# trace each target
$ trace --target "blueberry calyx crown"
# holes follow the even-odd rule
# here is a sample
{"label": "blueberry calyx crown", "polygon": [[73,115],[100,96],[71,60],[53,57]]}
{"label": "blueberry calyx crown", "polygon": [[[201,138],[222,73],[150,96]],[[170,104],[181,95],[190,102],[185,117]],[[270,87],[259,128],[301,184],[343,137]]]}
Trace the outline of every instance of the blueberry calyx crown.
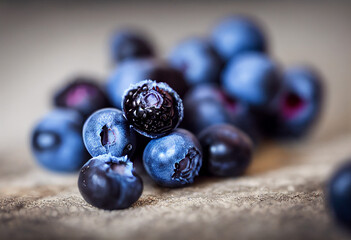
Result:
{"label": "blueberry calyx crown", "polygon": [[200,153],[195,147],[191,147],[193,148],[190,148],[185,156],[182,160],[175,164],[174,172],[172,176],[172,179],[184,183],[192,183],[195,176],[197,176],[201,167],[201,163],[199,160],[200,156]]}
{"label": "blueberry calyx crown", "polygon": [[158,83],[148,80],[130,88],[125,95],[123,103],[123,109],[126,117],[137,131],[142,134],[149,137],[155,137],[163,135],[177,127],[183,116],[182,108],[182,103],[177,93],[164,83]]}
{"label": "blueberry calyx crown", "polygon": [[117,174],[123,176],[131,177],[134,175],[133,172],[133,165],[131,161],[126,157],[128,156],[122,156],[124,157],[114,158],[110,158],[110,161],[104,162],[110,166],[110,171],[111,171],[115,174]]}
{"label": "blueberry calyx crown", "polygon": [[101,139],[101,143],[104,147],[108,147],[110,145],[114,144],[116,141],[116,135],[115,131],[106,125],[104,125],[100,134]]}
{"label": "blueberry calyx crown", "polygon": [[[117,137],[117,132],[108,124],[107,124],[102,127],[100,135],[101,141],[102,146],[106,148],[107,152],[109,150],[110,146],[115,145],[118,138]],[[122,156],[130,154],[133,148],[133,145],[130,143],[128,143],[124,148],[122,152]]]}

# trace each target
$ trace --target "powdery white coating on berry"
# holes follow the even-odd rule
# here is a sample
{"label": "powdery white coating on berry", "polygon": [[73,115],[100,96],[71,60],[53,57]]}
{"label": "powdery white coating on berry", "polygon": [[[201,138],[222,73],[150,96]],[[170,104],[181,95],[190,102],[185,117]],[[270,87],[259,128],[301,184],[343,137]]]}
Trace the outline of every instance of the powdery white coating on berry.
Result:
{"label": "powdery white coating on berry", "polygon": [[[124,117],[129,120],[132,125],[134,130],[143,135],[150,138],[155,138],[163,136],[170,132],[173,129],[177,128],[181,122],[184,116],[183,109],[183,103],[178,93],[173,90],[169,85],[163,82],[158,82],[151,80],[145,80],[135,84],[131,84],[129,88],[125,90],[122,100],[122,109]],[[153,89],[160,89],[168,94],[173,97],[174,102],[172,104],[175,102],[174,110],[176,111],[176,116],[178,116],[174,125],[172,122],[172,128],[169,129],[163,132],[148,132],[136,126],[131,119],[128,119],[127,113],[128,109],[126,109],[126,98],[129,96],[130,92],[136,90],[145,85],[146,85],[150,91],[154,91],[154,94],[150,94],[142,100],[142,104],[146,107],[145,110],[152,108],[159,108],[162,106],[164,99],[162,99],[160,94],[158,90]],[[145,119],[146,122],[148,119]]]}

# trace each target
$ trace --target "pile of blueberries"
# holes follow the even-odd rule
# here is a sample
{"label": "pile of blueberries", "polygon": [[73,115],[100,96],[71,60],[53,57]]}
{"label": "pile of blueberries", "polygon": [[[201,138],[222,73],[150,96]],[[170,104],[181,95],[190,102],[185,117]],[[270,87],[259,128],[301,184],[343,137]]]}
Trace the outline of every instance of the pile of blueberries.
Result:
{"label": "pile of blueberries", "polygon": [[137,201],[142,194],[143,186],[142,180],[132,165],[142,162],[148,176],[157,184],[164,187],[182,187],[191,184],[197,175],[209,175],[221,177],[234,177],[243,174],[251,162],[254,148],[264,139],[295,139],[305,136],[318,119],[323,101],[323,87],[320,75],[311,67],[302,65],[284,69],[270,57],[266,35],[259,23],[248,17],[235,15],[223,19],[217,23],[210,36],[188,38],[175,47],[167,60],[157,59],[155,48],[147,36],[139,31],[128,29],[117,31],[113,36],[111,43],[111,56],[116,67],[107,80],[105,86],[100,86],[97,81],[88,77],[76,77],[54,95],[54,110],[41,120],[32,133],[31,143],[33,152],[39,163],[49,169],[62,172],[70,172],[80,170],[78,184],[80,192],[86,201],[96,207],[110,210],[127,208]]}

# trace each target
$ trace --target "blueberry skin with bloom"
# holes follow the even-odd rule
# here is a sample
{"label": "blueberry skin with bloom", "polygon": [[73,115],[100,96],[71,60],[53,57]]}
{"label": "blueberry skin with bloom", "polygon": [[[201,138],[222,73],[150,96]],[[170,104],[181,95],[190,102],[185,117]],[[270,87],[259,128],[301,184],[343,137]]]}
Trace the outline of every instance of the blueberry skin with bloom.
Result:
{"label": "blueberry skin with bloom", "polygon": [[130,86],[146,79],[150,79],[154,80],[158,82],[165,82],[172,88],[182,97],[187,90],[188,86],[186,82],[182,73],[178,70],[172,67],[167,63],[157,59],[151,58],[145,59],[140,59],[125,61],[118,65],[109,77],[107,82],[106,89],[108,96],[114,107],[121,109],[122,98],[124,93]]}
{"label": "blueberry skin with bloom", "polygon": [[110,154],[116,157],[121,157],[125,155],[132,156],[133,153],[136,147],[136,140],[134,132],[120,110],[112,108],[105,108],[97,111],[88,118],[84,124],[83,129],[83,138],[85,146],[89,153],[94,157],[105,154]]}
{"label": "blueberry skin with bloom", "polygon": [[129,29],[120,30],[115,32],[111,39],[111,57],[114,63],[119,63],[126,60],[131,59],[150,57],[154,56],[155,52],[154,47],[147,35],[142,32],[135,30]]}
{"label": "blueberry skin with bloom", "polygon": [[351,163],[349,159],[348,162],[339,168],[333,175],[328,185],[327,192],[327,198],[328,204],[336,220],[341,224],[351,230]]}
{"label": "blueberry skin with bloom", "polygon": [[231,60],[226,67],[223,73],[221,81],[223,89],[232,97],[234,97],[241,101],[246,103],[255,107],[267,107],[274,99],[277,95],[282,85],[282,78],[279,67],[274,61],[264,54],[251,52],[250,53],[241,54],[241,55]]}
{"label": "blueberry skin with bloom", "polygon": [[69,109],[58,108],[48,114],[37,124],[32,133],[31,138],[31,149],[38,163],[47,169],[58,172],[73,172],[78,171],[83,164],[89,159],[89,155],[86,151],[82,140],[81,133],[83,122],[82,116],[76,111]]}
{"label": "blueberry skin with bloom", "polygon": [[200,142],[203,150],[203,166],[204,172],[207,172],[214,176],[227,177],[234,177],[243,174],[251,162],[253,150],[253,146],[249,137],[243,132],[231,125],[227,124],[221,124],[217,125],[213,125],[203,130],[198,136]]}
{"label": "blueberry skin with bloom", "polygon": [[157,83],[156,81],[146,80],[131,86],[126,90],[122,100],[122,110],[125,117],[133,127],[133,129],[142,135],[151,138],[156,138],[167,134],[179,125],[183,118],[183,105],[182,101],[177,93],[165,83],[161,82]]}
{"label": "blueberry skin with bloom", "polygon": [[143,183],[140,177],[134,173],[132,163],[128,160],[127,156],[117,158],[110,155],[100,155],[102,156],[95,157],[89,160],[81,169],[78,180],[78,188],[83,198],[90,204],[98,208],[108,210],[124,209],[129,207],[140,198],[143,190]]}
{"label": "blueberry skin with bloom", "polygon": [[318,72],[309,66],[296,66],[290,68],[285,71],[284,76],[283,89],[279,99],[277,119],[276,125],[274,131],[271,131],[278,137],[297,138],[305,135],[317,121],[322,109],[323,104],[324,90],[322,78]]}
{"label": "blueberry skin with bloom", "polygon": [[194,135],[190,132],[186,130],[178,128],[167,135],[163,137],[151,140],[145,148],[143,156],[143,163],[146,170],[149,175],[158,185],[171,188],[176,187],[181,187],[193,183],[194,179],[199,173],[202,163],[202,152],[200,144]]}
{"label": "blueberry skin with bloom", "polygon": [[193,88],[185,95],[183,103],[184,103],[184,127],[195,134],[199,134],[204,129],[212,125],[224,123],[233,124],[249,135],[255,143],[258,143],[260,136],[259,129],[255,119],[255,116],[247,105],[235,99],[230,97],[219,87],[213,84],[201,84]]}
{"label": "blueberry skin with bloom", "polygon": [[225,18],[220,22],[218,24],[213,30],[211,36],[213,45],[217,51],[224,61],[227,61],[237,56],[242,53],[254,51],[255,52],[267,52],[267,42],[265,34],[260,25],[254,20],[250,18],[243,16],[231,16],[226,18]]}
{"label": "blueberry skin with bloom", "polygon": [[172,66],[181,71],[184,75],[186,80],[189,85],[194,85],[204,83],[219,82],[219,78],[222,67],[222,60],[214,49],[210,42],[206,39],[195,37],[185,40],[175,47],[171,53],[169,57],[169,61]]}
{"label": "blueberry skin with bloom", "polygon": [[102,108],[111,106],[105,93],[99,85],[96,80],[89,77],[81,76],[72,79],[66,85],[56,92],[53,100],[54,106],[68,108],[73,109],[78,111],[82,114],[87,117],[95,111]]}

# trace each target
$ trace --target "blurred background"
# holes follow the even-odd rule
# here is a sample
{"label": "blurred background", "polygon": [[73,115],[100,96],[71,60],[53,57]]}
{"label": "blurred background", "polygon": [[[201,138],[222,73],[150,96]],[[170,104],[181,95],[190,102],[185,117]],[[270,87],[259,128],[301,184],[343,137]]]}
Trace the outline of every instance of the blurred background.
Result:
{"label": "blurred background", "polygon": [[269,35],[270,51],[274,58],[284,66],[299,63],[308,63],[314,65],[324,76],[327,87],[327,100],[323,118],[311,139],[320,141],[350,130],[351,108],[348,108],[351,70],[350,66],[351,58],[351,32],[349,24],[351,20],[351,3],[338,1],[181,1],[166,3],[162,1],[71,1],[53,1],[47,2],[33,1],[0,1],[0,63],[1,81],[0,96],[1,124],[0,153],[6,152],[13,148],[27,149],[29,132],[34,123],[50,109],[52,93],[66,82],[69,77],[82,73],[98,77],[103,81],[113,68],[108,53],[108,43],[110,35],[114,29],[127,26],[139,27],[149,33],[155,42],[159,56],[167,56],[172,48],[182,39],[191,36],[208,34],[218,18],[233,13],[243,13],[251,15],[262,21]]}
{"label": "blurred background", "polygon": [[220,1],[215,1],[46,1],[0,1],[0,131],[0,170],[2,186],[21,168],[29,168],[36,165],[32,158],[29,147],[29,135],[34,124],[52,108],[52,94],[71,77],[81,74],[96,76],[103,82],[113,69],[109,54],[109,39],[113,30],[127,26],[135,26],[142,29],[151,36],[155,43],[159,56],[166,57],[173,46],[186,37],[199,35],[204,36],[209,34],[217,19],[230,14],[237,13],[247,14],[256,18],[262,23],[268,33],[270,54],[283,66],[305,63],[315,66],[322,74],[325,80],[327,94],[325,108],[318,126],[309,138],[301,140],[305,144],[316,145],[348,134],[351,130],[351,96],[349,92],[351,88],[351,27],[351,2],[347,1]]}

